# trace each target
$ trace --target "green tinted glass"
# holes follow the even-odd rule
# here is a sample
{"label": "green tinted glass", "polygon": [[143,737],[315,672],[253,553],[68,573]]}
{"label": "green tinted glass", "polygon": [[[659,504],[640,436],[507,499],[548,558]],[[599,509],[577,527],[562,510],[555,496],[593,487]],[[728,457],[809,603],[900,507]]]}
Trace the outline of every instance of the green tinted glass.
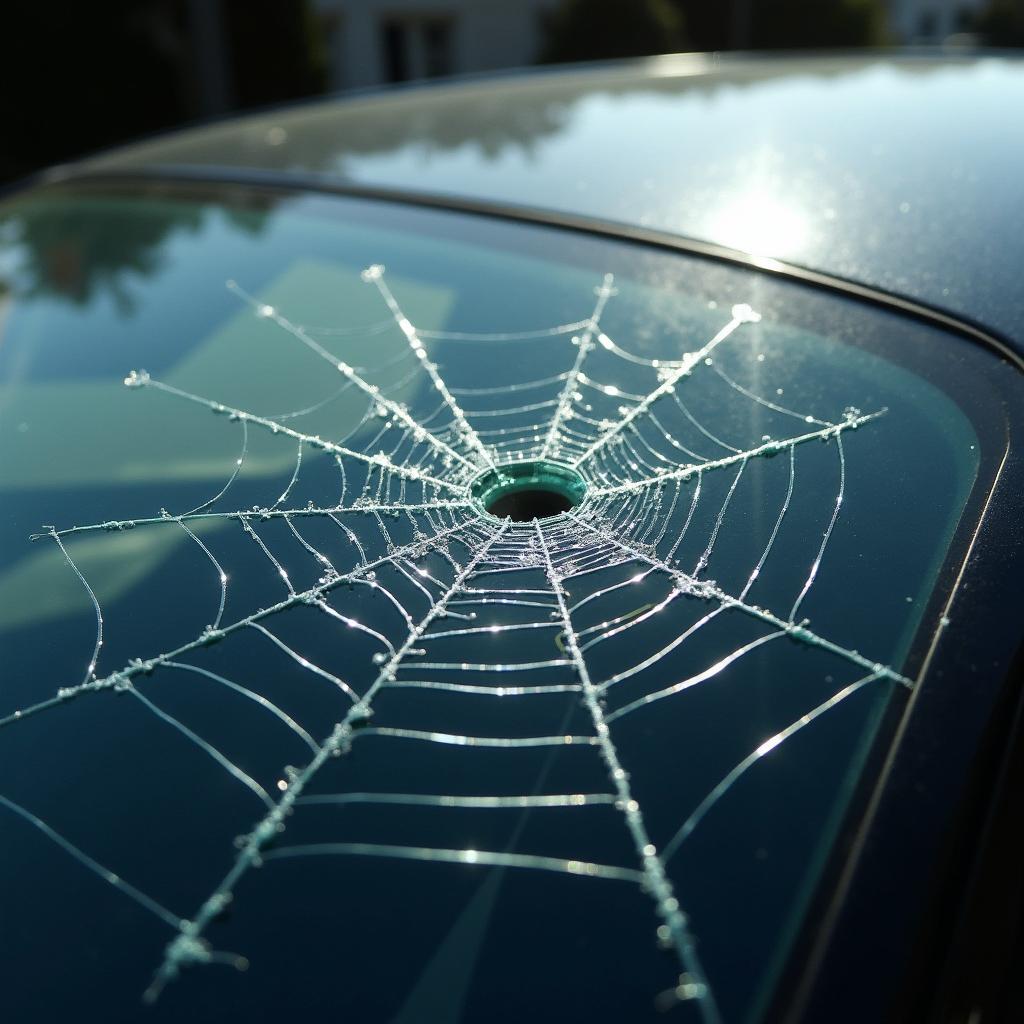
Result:
{"label": "green tinted glass", "polygon": [[[597,238],[384,205],[232,193],[83,188],[36,192],[5,207],[0,358],[0,623],[5,876],[23,879],[5,914],[18,922],[12,1005],[72,1013],[85,992],[110,1020],[130,1016],[148,985],[156,1021],[227,1004],[255,1020],[342,1004],[353,1021],[610,1020],[756,1018],[845,821],[862,796],[941,619],[949,574],[988,482],[987,353],[921,324],[729,267]],[[63,988],[48,988],[53,934],[100,957],[65,956]],[[254,964],[245,975],[184,966],[243,962]]]}

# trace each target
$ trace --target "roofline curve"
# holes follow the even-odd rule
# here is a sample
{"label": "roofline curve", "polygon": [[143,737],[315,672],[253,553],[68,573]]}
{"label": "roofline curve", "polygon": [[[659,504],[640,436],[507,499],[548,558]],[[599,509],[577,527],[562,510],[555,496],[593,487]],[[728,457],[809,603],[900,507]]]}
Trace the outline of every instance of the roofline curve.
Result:
{"label": "roofline curve", "polygon": [[704,240],[625,222],[547,208],[465,197],[454,193],[427,192],[338,181],[315,174],[209,166],[169,165],[103,170],[73,165],[54,168],[26,184],[48,186],[66,184],[158,184],[231,185],[278,193],[311,193],[417,207],[561,229],[696,256],[751,269],[881,307],[956,334],[991,350],[1024,372],[1024,348],[1009,337],[981,323],[919,301],[899,293],[774,258],[760,256]]}

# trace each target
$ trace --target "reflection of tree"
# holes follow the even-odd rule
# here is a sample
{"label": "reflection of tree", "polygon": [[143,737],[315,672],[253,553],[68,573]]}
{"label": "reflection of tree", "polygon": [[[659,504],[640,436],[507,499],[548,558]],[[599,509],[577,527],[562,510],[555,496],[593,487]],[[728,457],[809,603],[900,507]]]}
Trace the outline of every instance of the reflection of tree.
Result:
{"label": "reflection of tree", "polygon": [[[176,233],[199,233],[214,208],[164,197],[91,194],[60,190],[39,193],[9,208],[4,238],[21,255],[11,283],[19,294],[59,296],[77,305],[86,305],[102,293],[108,294],[122,312],[130,312],[134,305],[130,280],[153,275],[163,266],[165,246]],[[245,208],[222,211],[224,217],[237,229],[251,234],[261,231],[267,212]]]}
{"label": "reflection of tree", "polygon": [[110,169],[157,164],[230,167],[245,166],[284,171],[324,171],[345,177],[347,158],[385,156],[399,150],[413,151],[420,160],[433,153],[468,148],[489,159],[501,156],[511,148],[531,153],[539,139],[558,133],[576,96],[570,94],[565,101],[545,90],[538,90],[534,78],[512,77],[472,88],[408,89],[340,104],[323,103],[284,112],[261,115],[144,143],[128,151],[90,161],[89,168]]}
{"label": "reflection of tree", "polygon": [[410,104],[383,119],[373,110],[346,120],[342,137],[332,133],[324,137],[324,148],[332,161],[341,145],[346,153],[371,155],[411,146],[427,152],[455,150],[467,146],[477,150],[486,158],[495,158],[512,147],[530,153],[538,139],[558,132],[563,124],[563,107],[556,103],[530,104],[511,103],[498,91],[488,90],[466,94],[448,94],[443,104],[419,102],[413,93],[409,95]]}
{"label": "reflection of tree", "polygon": [[540,139],[558,133],[578,97],[570,84],[563,99],[562,90],[538,89],[531,79],[509,78],[468,90],[410,88],[339,104],[325,103],[228,122],[140,144],[124,152],[96,158],[86,166],[100,170],[158,165],[252,167],[270,171],[317,171],[345,177],[348,158],[387,157],[400,150],[413,151],[418,159],[427,159],[431,153],[470,149],[489,159],[502,157],[511,148],[531,153]]}

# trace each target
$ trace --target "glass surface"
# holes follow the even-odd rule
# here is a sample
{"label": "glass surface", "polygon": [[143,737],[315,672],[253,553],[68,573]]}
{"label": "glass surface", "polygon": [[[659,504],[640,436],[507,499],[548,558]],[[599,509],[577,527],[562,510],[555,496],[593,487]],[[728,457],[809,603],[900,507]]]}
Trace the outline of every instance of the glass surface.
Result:
{"label": "glass surface", "polygon": [[[56,1019],[87,1004],[104,1020],[137,1020],[142,992],[160,993],[146,1020],[278,1019],[327,1010],[365,1021],[606,1021],[756,1019],[845,822],[875,775],[895,711],[907,698],[1001,447],[990,398],[1004,367],[983,349],[887,313],[736,269],[592,237],[380,204],[156,187],[134,191],[83,187],[32,192],[3,208],[0,315],[0,579],[2,844],[5,1004],[10,1019]],[[504,524],[485,514],[470,489],[485,471],[529,458],[576,469],[588,490],[568,516]]]}

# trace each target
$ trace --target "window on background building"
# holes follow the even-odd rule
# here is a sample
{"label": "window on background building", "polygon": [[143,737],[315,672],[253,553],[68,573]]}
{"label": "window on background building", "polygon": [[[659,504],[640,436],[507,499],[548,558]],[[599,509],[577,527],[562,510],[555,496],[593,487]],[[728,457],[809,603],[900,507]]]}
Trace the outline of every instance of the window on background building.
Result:
{"label": "window on background building", "polygon": [[451,74],[453,70],[452,49],[452,24],[450,19],[433,19],[422,24],[422,34],[424,65],[424,73],[426,77],[438,77]]}
{"label": "window on background building", "polygon": [[397,21],[389,20],[384,23],[382,31],[387,77],[389,82],[398,82],[405,81],[410,77],[408,67],[408,33],[407,26]]}
{"label": "window on background building", "polygon": [[452,49],[453,19],[441,17],[421,18],[387,18],[382,25],[383,46],[387,80],[394,83],[423,78],[439,77],[451,74],[455,70]]}

